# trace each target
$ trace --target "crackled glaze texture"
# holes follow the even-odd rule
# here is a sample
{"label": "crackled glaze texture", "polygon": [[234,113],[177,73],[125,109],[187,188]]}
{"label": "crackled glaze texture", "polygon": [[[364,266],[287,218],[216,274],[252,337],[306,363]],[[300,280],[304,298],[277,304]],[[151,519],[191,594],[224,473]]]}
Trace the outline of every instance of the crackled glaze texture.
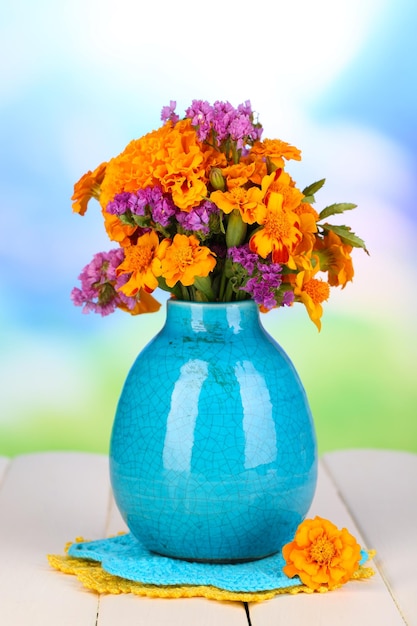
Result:
{"label": "crackled glaze texture", "polygon": [[130,530],[146,548],[160,554],[189,560],[238,561],[258,559],[277,552],[290,540],[307,512],[314,494],[317,471],[317,452],[313,422],[304,390],[293,365],[285,353],[261,325],[257,305],[251,301],[236,303],[190,303],[171,300],[167,304],[167,319],[164,327],[139,355],[128,375],[118,405],[110,444],[110,472],[113,490],[118,507]]}

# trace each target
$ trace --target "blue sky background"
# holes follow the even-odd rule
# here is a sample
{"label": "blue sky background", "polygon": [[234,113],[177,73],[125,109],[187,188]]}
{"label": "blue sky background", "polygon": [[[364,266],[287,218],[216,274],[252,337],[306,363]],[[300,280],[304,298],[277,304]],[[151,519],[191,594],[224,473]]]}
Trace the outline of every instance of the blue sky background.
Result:
{"label": "blue sky background", "polygon": [[312,405],[321,450],[358,446],[390,447],[417,450],[416,331],[417,138],[416,5],[412,0],[293,1],[289,3],[212,0],[209,5],[183,0],[176,3],[92,0],[64,2],[18,0],[3,8],[0,23],[0,165],[1,214],[0,251],[0,455],[55,448],[106,451],[116,403],[126,373],[138,351],[163,323],[164,312],[136,319],[120,312],[106,318],[83,315],[68,299],[80,271],[95,252],[111,248],[93,203],[85,217],[72,214],[70,198],[74,182],[86,171],[119,153],[131,139],[159,126],[161,108],[174,98],[182,112],[194,98],[231,101],[235,105],[249,98],[264,127],[264,137],[278,137],[303,149],[303,162],[290,164],[290,172],[301,188],[325,176],[326,185],[317,197],[319,208],[337,201],[357,202],[359,208],[348,214],[349,225],[367,242],[370,257],[356,250],[354,282],[342,292],[334,291],[326,306],[320,335],[301,307],[262,316],[265,326],[285,348],[299,370]]}

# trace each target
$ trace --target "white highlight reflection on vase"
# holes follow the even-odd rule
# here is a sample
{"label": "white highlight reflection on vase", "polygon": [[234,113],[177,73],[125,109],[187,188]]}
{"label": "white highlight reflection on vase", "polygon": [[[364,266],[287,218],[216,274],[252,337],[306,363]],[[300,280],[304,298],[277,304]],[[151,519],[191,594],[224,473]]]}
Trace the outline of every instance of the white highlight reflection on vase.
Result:
{"label": "white highlight reflection on vase", "polygon": [[195,425],[198,414],[199,397],[204,383],[208,375],[208,363],[202,360],[195,359],[187,362],[181,367],[179,379],[175,384],[171,399],[171,405],[167,420],[166,432],[163,453],[163,465],[166,470],[191,471],[191,460],[194,442],[194,435]]}
{"label": "white highlight reflection on vase", "polygon": [[[245,438],[245,469],[251,469],[274,461],[277,455],[277,442],[276,431],[272,413],[272,405],[269,392],[263,376],[258,373],[251,361],[243,361],[235,366],[235,374],[240,386],[240,392],[244,414],[243,419],[243,426]],[[259,407],[261,403],[263,410],[262,429],[262,436],[259,436]],[[260,391],[255,405],[253,391],[254,387]],[[262,441],[262,447],[258,444]]]}

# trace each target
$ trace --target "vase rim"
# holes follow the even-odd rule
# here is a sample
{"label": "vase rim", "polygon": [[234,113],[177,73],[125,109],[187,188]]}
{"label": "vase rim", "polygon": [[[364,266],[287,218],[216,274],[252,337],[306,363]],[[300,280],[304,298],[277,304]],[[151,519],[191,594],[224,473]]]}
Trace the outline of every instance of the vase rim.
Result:
{"label": "vase rim", "polygon": [[209,301],[205,302],[197,301],[181,300],[173,298],[167,299],[167,306],[183,307],[186,308],[190,307],[194,307],[201,308],[199,307],[219,308],[217,309],[225,308],[229,308],[233,306],[236,306],[240,308],[254,308],[258,309],[258,305],[251,299],[236,301],[217,302]]}

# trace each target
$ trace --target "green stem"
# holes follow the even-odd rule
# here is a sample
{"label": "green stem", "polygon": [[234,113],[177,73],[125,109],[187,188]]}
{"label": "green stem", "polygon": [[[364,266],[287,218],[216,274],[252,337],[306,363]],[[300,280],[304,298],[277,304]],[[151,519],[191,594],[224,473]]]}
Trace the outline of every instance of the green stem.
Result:
{"label": "green stem", "polygon": [[232,143],[232,154],[233,162],[234,164],[238,164],[240,159],[239,158],[239,152],[237,149],[236,143],[234,140]]}
{"label": "green stem", "polygon": [[220,284],[219,289],[218,298],[219,302],[223,301],[224,291],[225,293],[226,282],[225,269],[223,269],[221,276]]}
{"label": "green stem", "polygon": [[182,299],[188,301],[190,300],[190,295],[188,290],[187,287],[186,287],[180,283],[181,293]]}
{"label": "green stem", "polygon": [[232,301],[233,287],[231,280],[230,279],[227,283],[227,285],[224,296],[223,301],[228,302]]}

